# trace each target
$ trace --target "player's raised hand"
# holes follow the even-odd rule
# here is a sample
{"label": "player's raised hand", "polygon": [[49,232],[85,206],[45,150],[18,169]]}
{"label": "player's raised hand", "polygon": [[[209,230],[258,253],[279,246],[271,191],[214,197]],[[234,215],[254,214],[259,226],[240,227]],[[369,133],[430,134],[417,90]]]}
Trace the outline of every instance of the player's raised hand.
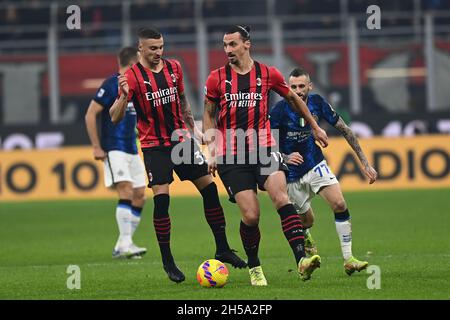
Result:
{"label": "player's raised hand", "polygon": [[128,96],[129,90],[128,81],[126,76],[124,75],[119,75],[118,78],[119,83],[119,87],[121,91],[121,93],[125,95],[126,96]]}
{"label": "player's raised hand", "polygon": [[318,127],[314,129],[313,128],[313,133],[315,140],[319,142],[320,146],[325,148],[326,147],[328,146],[328,138],[326,133],[322,128]]}
{"label": "player's raised hand", "polygon": [[300,154],[299,152],[294,152],[290,154],[287,157],[286,163],[288,164],[295,165],[299,165],[303,163],[304,162],[303,158]]}
{"label": "player's raised hand", "polygon": [[100,147],[94,147],[93,150],[93,155],[95,160],[104,160],[106,157],[107,156],[104,150]]}
{"label": "player's raised hand", "polygon": [[378,176],[378,175],[377,171],[371,166],[369,165],[364,168],[364,172],[366,176],[369,180],[369,184],[373,184],[376,180]]}

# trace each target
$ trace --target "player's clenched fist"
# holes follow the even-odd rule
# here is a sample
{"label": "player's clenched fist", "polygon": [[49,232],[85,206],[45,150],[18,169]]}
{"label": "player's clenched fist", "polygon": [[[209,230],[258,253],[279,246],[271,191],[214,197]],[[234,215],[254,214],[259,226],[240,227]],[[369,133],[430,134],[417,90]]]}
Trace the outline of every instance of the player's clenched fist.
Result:
{"label": "player's clenched fist", "polygon": [[214,177],[217,175],[215,175],[217,168],[217,162],[215,157],[211,156],[208,160],[207,162],[208,166],[208,173],[214,176]]}
{"label": "player's clenched fist", "polygon": [[321,146],[322,147],[324,148],[328,146],[328,139],[327,135],[325,131],[319,127],[315,128],[317,129],[313,129],[313,135],[316,141],[318,141]]}
{"label": "player's clenched fist", "polygon": [[378,178],[378,174],[376,170],[372,167],[369,165],[368,165],[364,168],[364,172],[366,176],[369,180],[369,184],[373,184],[377,179]]}
{"label": "player's clenched fist", "polygon": [[127,96],[129,91],[129,88],[127,78],[125,75],[120,75],[118,76],[119,86],[122,94],[123,94]]}
{"label": "player's clenched fist", "polygon": [[95,160],[104,160],[107,156],[106,152],[100,147],[94,147],[93,150],[93,155]]}

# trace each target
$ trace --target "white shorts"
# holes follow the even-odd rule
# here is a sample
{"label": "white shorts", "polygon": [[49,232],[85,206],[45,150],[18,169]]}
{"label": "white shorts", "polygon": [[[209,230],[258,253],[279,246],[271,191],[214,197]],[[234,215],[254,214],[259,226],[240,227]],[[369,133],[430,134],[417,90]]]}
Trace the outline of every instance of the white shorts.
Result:
{"label": "white shorts", "polygon": [[287,184],[288,194],[291,202],[297,205],[301,215],[311,208],[310,204],[313,197],[319,192],[322,187],[339,183],[337,179],[328,166],[326,160],[323,160],[317,165],[297,181],[293,182]]}
{"label": "white shorts", "polygon": [[144,165],[139,155],[126,153],[122,151],[115,150],[107,152],[107,157],[104,161],[104,181],[106,187],[113,187],[117,182],[127,181],[132,182],[134,188],[146,187],[146,173]]}

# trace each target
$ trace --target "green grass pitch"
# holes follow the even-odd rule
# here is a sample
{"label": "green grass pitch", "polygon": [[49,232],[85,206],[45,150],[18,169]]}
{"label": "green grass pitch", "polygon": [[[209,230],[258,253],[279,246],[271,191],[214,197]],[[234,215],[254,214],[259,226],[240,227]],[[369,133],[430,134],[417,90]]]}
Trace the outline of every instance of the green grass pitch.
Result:
{"label": "green grass pitch", "polygon": [[[350,277],[344,274],[339,244],[335,230],[333,215],[319,196],[313,202],[316,215],[316,224],[312,230],[322,258],[322,267],[315,272],[311,281],[301,282],[295,270],[295,264],[290,248],[281,231],[279,217],[265,194],[260,194],[261,208],[261,234],[260,257],[269,285],[265,287],[251,287],[247,271],[230,268],[228,285],[221,289],[204,289],[199,286],[196,279],[196,271],[201,262],[215,255],[212,235],[204,217],[200,198],[172,198],[170,211],[172,220],[172,249],[177,263],[186,275],[186,281],[178,285],[170,281],[163,270],[152,224],[153,205],[150,198],[143,213],[143,218],[134,238],[137,245],[148,247],[148,252],[142,260],[111,260],[111,252],[117,236],[113,200],[0,203],[0,299],[249,299],[450,299],[450,189],[431,190],[345,193],[352,219],[353,233],[353,252],[356,257],[367,260],[380,268],[381,289],[367,289],[369,273],[356,273]],[[239,235],[239,215],[237,207],[222,198],[227,220],[227,232],[230,244],[245,258]],[[66,285],[68,265],[78,265],[81,270],[81,290],[69,290]]]}

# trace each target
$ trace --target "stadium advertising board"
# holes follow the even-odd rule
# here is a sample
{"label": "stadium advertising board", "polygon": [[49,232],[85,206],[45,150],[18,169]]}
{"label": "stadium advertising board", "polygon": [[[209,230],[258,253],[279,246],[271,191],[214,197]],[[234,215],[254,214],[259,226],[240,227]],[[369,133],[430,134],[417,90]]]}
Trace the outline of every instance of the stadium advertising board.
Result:
{"label": "stadium advertising board", "polygon": [[[329,165],[340,181],[345,191],[429,188],[439,188],[450,187],[450,135],[437,135],[406,138],[374,138],[361,140],[361,144],[369,160],[379,173],[379,177],[374,185],[369,185],[359,167],[359,162],[347,143],[343,138],[331,138],[329,147],[324,151]],[[5,201],[13,201],[59,199],[76,199],[115,198],[115,193],[105,188],[103,184],[103,166],[101,162],[92,160],[91,147],[68,147],[61,149],[0,152],[0,200]],[[171,186],[172,195],[192,195],[197,194],[193,185],[189,183],[181,183],[174,174],[175,181]],[[222,183],[217,183],[220,194],[225,195]]]}
{"label": "stadium advertising board", "polygon": [[340,138],[331,139],[329,147],[324,151],[329,165],[338,178],[344,189],[350,191],[384,189],[442,188],[450,186],[450,135],[444,135],[414,137],[361,139],[360,143],[369,161],[378,172],[378,179],[373,185],[369,185],[363,174],[358,167],[359,163],[357,158],[344,139]]}
{"label": "stadium advertising board", "polygon": [[[88,147],[66,147],[58,149],[15,151],[0,152],[0,200],[5,201],[10,200],[14,201],[59,199],[87,199],[116,198],[115,192],[104,187],[103,163],[99,161],[94,161],[92,157],[92,149]],[[181,184],[177,178],[171,188],[175,195],[191,195],[195,193],[195,187],[190,184]]]}

